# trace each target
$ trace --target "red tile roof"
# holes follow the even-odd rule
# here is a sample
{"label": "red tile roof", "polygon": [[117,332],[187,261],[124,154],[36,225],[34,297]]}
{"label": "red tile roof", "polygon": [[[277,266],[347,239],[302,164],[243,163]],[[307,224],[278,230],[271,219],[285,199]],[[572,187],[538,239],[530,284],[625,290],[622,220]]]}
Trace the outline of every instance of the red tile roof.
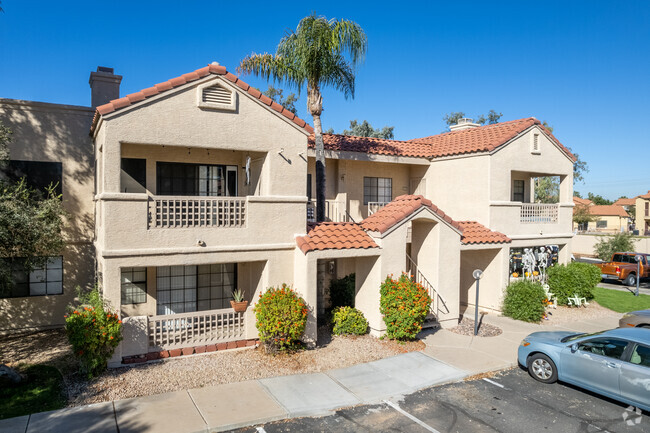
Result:
{"label": "red tile roof", "polygon": [[579,205],[584,205],[589,206],[593,205],[593,202],[591,200],[579,198],[574,196],[573,199],[574,204]]}
{"label": "red tile roof", "polygon": [[431,157],[438,157],[483,152],[489,152],[506,143],[533,125],[537,125],[571,158],[575,161],[574,155],[565,147],[534,117],[527,118],[449,132],[437,135],[409,140],[413,143],[427,144],[431,146]]}
{"label": "red tile roof", "polygon": [[637,196],[637,198],[648,199],[650,199],[650,192],[649,190],[647,194]]}
{"label": "red tile roof", "polygon": [[[367,137],[350,136],[337,134],[323,134],[324,146],[326,150],[335,151],[341,151],[367,153],[374,154],[413,157],[429,157],[431,153],[431,146],[427,144],[415,143],[410,142]],[[313,135],[309,137],[308,145],[311,149],[315,147],[315,140]]]}
{"label": "red tile roof", "polygon": [[458,221],[462,231],[461,243],[466,244],[487,244],[510,243],[511,239],[504,234],[496,231],[493,231],[479,223],[474,221]]}
{"label": "red tile roof", "polygon": [[622,206],[616,205],[594,205],[588,207],[590,215],[601,216],[611,216],[628,217],[629,215]]}
{"label": "red tile roof", "polygon": [[211,64],[205,67],[158,84],[135,93],[130,94],[118,99],[113,100],[106,104],[97,107],[91,128],[92,134],[101,116],[115,111],[145,99],[207,76],[212,74],[221,76],[263,103],[284,116],[300,127],[304,129],[309,133],[314,133],[313,128],[303,120],[296,116],[291,112],[264,95],[257,89],[253,88],[233,74],[227,71],[226,67],[215,64]]}
{"label": "red tile roof", "polygon": [[380,210],[363,220],[360,224],[366,230],[383,233],[422,207],[427,207],[435,213],[442,219],[460,231],[459,224],[446,214],[429,200],[420,195],[402,195],[393,200]]}
{"label": "red tile roof", "polygon": [[378,246],[366,232],[357,223],[331,222],[323,222],[312,226],[306,236],[296,238],[297,245],[305,254],[310,251],[316,250],[339,249],[356,249],[377,248]]}
{"label": "red tile roof", "polygon": [[636,198],[621,198],[619,199],[612,204],[616,205],[625,206],[635,205],[636,201]]}

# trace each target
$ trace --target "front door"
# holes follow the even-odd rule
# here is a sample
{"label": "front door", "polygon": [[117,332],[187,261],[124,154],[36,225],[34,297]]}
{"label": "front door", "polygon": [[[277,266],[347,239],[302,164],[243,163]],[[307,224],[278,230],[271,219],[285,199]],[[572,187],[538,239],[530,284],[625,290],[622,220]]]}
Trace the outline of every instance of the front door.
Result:
{"label": "front door", "polygon": [[561,369],[564,380],[596,392],[601,392],[615,397],[620,395],[619,380],[622,363],[621,359],[628,343],[627,341],[613,338],[601,337],[579,342],[577,350],[572,352],[571,346],[566,347],[561,354]]}

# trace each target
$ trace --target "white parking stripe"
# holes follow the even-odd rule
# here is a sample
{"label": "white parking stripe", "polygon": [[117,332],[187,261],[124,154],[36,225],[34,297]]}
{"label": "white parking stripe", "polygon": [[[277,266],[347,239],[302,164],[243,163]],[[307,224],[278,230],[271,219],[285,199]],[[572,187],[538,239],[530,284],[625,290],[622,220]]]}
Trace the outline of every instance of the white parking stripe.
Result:
{"label": "white parking stripe", "polygon": [[383,400],[383,402],[395,409],[395,410],[399,412],[427,430],[433,433],[440,433],[440,432],[422,421],[400,408],[399,406],[387,400]]}
{"label": "white parking stripe", "polygon": [[483,378],[483,380],[494,385],[504,389],[506,388],[502,385],[498,383],[487,378]]}
{"label": "white parking stripe", "polygon": [[266,433],[265,429],[262,427],[256,427],[257,432],[260,433]]}

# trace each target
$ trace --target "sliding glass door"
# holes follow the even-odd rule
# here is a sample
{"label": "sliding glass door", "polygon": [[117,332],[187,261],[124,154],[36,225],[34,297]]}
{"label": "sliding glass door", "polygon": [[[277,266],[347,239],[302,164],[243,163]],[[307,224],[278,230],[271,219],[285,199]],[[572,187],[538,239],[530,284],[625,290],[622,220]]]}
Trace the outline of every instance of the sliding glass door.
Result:
{"label": "sliding glass door", "polygon": [[211,165],[180,163],[157,162],[157,195],[193,196],[237,196],[237,166],[225,165]]}

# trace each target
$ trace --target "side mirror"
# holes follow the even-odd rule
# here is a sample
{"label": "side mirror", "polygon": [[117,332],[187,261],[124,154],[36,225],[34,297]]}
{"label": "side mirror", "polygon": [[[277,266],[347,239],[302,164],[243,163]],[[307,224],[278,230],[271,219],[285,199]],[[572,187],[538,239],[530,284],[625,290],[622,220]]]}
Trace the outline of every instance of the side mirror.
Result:
{"label": "side mirror", "polygon": [[572,354],[573,353],[575,353],[578,349],[578,343],[575,343],[570,346]]}

